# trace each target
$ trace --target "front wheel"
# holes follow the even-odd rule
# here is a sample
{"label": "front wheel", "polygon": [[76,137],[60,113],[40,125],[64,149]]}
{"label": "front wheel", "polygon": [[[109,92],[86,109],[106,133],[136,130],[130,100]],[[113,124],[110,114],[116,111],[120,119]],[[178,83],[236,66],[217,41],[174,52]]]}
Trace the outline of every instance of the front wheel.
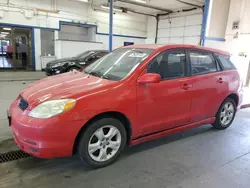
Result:
{"label": "front wheel", "polygon": [[121,152],[124,148],[126,144],[126,131],[123,124],[119,120],[112,118],[104,118],[94,122],[88,126],[81,138],[79,144],[78,149],[78,153],[82,162],[88,167],[97,168],[103,167],[108,165],[115,161]]}
{"label": "front wheel", "polygon": [[72,67],[68,69],[67,72],[78,71],[79,71],[81,70],[77,67]]}
{"label": "front wheel", "polygon": [[217,129],[222,130],[228,128],[232,123],[235,117],[236,111],[236,105],[234,100],[230,98],[227,98],[222,104],[219,109],[216,115],[216,120],[214,124],[212,125]]}

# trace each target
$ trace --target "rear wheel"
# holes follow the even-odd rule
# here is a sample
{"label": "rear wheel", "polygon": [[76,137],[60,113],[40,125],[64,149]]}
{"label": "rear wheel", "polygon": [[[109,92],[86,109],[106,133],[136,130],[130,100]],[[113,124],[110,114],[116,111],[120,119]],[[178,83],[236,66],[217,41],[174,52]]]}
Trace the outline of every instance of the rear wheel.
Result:
{"label": "rear wheel", "polygon": [[222,104],[219,109],[216,115],[216,120],[214,124],[212,125],[217,129],[222,130],[228,128],[232,123],[235,117],[236,111],[236,105],[234,100],[230,98],[227,98]]}
{"label": "rear wheel", "polygon": [[78,149],[78,153],[82,162],[88,167],[97,168],[103,167],[108,165],[115,161],[121,152],[124,148],[126,144],[126,131],[123,124],[119,120],[111,118],[104,118],[94,122],[88,126],[81,138],[79,144]]}

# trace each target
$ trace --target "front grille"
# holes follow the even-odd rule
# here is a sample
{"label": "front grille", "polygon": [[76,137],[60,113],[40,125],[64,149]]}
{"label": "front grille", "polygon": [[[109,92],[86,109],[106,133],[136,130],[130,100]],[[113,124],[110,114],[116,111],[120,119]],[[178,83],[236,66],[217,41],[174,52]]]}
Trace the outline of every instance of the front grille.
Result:
{"label": "front grille", "polygon": [[19,105],[18,103],[19,108],[23,111],[27,109],[29,105],[29,103],[21,97],[20,96]]}

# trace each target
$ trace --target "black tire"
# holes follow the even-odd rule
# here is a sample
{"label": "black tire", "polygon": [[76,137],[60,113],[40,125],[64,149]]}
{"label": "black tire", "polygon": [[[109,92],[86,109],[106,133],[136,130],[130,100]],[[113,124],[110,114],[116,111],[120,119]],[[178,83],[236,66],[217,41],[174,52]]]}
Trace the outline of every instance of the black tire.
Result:
{"label": "black tire", "polygon": [[[90,124],[86,129],[81,137],[79,141],[78,148],[78,154],[81,160],[86,167],[91,168],[99,168],[104,167],[114,162],[119,156],[125,147],[127,140],[127,135],[126,130],[124,126],[118,119],[110,118],[104,118],[97,120]],[[116,152],[113,157],[105,161],[97,161],[93,159],[90,155],[88,151],[88,147],[90,140],[96,131],[103,127],[108,126],[106,125],[111,125],[119,130],[121,138],[121,143],[119,148]]]}
{"label": "black tire", "polygon": [[[215,123],[212,124],[215,128],[219,130],[223,130],[229,127],[232,123],[235,117],[236,111],[237,111],[236,104],[234,100],[230,98],[226,98],[228,99],[225,99],[223,103],[221,105],[216,115],[216,119]],[[233,105],[233,109],[232,118],[227,124],[223,124],[222,122],[222,118],[221,115],[223,112],[223,108],[224,108],[226,104],[231,104]]]}
{"label": "black tire", "polygon": [[79,71],[80,71],[80,68],[76,67],[71,67],[66,71],[69,72],[74,70]]}

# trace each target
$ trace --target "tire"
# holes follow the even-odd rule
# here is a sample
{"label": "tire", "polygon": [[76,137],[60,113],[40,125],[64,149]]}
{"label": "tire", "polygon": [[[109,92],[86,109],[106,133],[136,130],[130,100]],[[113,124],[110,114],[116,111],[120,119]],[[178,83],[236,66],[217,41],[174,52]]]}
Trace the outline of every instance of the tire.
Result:
{"label": "tire", "polygon": [[[114,162],[118,157],[124,148],[127,142],[127,137],[126,130],[124,126],[118,119],[110,118],[102,118],[92,123],[87,127],[79,141],[78,148],[78,154],[81,160],[86,167],[91,168],[99,168],[104,167]],[[114,136],[108,136],[112,134]]]}
{"label": "tire", "polygon": [[227,98],[221,105],[216,115],[216,120],[214,124],[212,124],[216,129],[223,130],[229,127],[232,123],[235,117],[236,111],[236,104],[234,100],[230,98]]}
{"label": "tire", "polygon": [[78,71],[81,70],[77,67],[71,67],[66,71],[69,72],[74,71],[74,70]]}

